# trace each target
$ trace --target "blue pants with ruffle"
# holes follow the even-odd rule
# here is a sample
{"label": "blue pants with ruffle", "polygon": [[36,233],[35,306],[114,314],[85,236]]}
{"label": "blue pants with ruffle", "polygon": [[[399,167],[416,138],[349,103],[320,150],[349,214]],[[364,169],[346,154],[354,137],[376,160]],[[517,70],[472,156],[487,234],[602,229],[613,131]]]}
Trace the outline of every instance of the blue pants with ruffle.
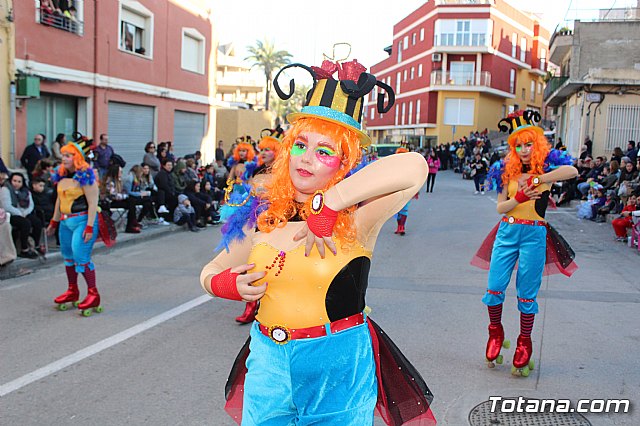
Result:
{"label": "blue pants with ruffle", "polygon": [[65,266],[75,266],[76,272],[81,273],[85,272],[85,267],[93,271],[95,267],[91,260],[91,255],[94,243],[98,235],[98,217],[94,222],[93,231],[93,235],[90,241],[85,243],[83,233],[88,222],[88,215],[81,215],[68,218],[60,222],[59,229],[60,244]]}

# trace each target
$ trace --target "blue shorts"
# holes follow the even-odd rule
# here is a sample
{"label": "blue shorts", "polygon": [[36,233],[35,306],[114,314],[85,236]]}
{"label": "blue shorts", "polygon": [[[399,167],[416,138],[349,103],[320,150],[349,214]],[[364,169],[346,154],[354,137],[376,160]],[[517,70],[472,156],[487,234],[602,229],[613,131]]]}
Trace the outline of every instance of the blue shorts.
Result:
{"label": "blue shorts", "polygon": [[317,338],[291,340],[286,344],[280,346],[259,331],[258,323],[254,322],[251,330],[250,353],[246,361],[247,371],[245,379],[242,420],[242,425],[298,425],[330,425],[353,426],[372,425],[377,397],[376,365],[373,355],[371,338],[367,322],[333,334]]}

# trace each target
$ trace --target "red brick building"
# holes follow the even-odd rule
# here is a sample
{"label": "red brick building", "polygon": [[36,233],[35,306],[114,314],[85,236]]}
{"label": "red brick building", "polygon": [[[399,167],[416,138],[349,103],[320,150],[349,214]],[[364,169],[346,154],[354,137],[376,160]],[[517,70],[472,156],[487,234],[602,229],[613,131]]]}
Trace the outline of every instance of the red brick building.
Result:
{"label": "red brick building", "polygon": [[[213,90],[214,84],[209,77],[210,64],[215,64],[210,11],[201,0],[167,1],[142,0],[98,1],[74,0],[68,2],[77,9],[74,20],[41,8],[40,0],[22,0],[14,3],[16,36],[16,67],[20,79],[29,81],[30,90],[19,92],[15,124],[16,131],[15,154],[18,158],[37,133],[45,133],[49,145],[59,132],[70,136],[76,130],[97,138],[107,132],[113,149],[127,160],[127,168],[141,161],[147,141],[174,140],[176,156],[191,153],[208,145],[202,141],[215,138],[207,132],[210,127],[215,133],[215,118]],[[39,95],[33,91],[39,86]]]}
{"label": "red brick building", "polygon": [[405,141],[424,146],[447,143],[477,130],[495,130],[497,122],[510,111],[527,108],[541,110],[542,104],[543,78],[546,74],[549,34],[534,17],[517,9],[504,0],[436,0],[427,2],[394,26],[392,44],[385,49],[390,56],[372,67],[372,73],[395,90],[397,103],[387,114],[378,114],[374,109],[376,94],[370,94],[366,115],[366,125],[375,142],[396,142]]}

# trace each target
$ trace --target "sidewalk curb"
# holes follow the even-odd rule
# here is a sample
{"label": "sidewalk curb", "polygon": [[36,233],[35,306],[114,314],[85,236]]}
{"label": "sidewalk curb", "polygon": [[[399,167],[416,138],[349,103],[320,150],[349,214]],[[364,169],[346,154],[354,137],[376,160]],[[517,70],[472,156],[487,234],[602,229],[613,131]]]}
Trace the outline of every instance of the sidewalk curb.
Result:
{"label": "sidewalk curb", "polygon": [[[40,270],[62,265],[62,253],[58,251],[47,255],[46,260],[34,259],[25,259],[19,258],[8,264],[0,268],[0,282],[21,276],[28,275]],[[170,234],[184,230],[182,226],[171,225],[170,227],[154,227],[146,229],[139,234],[133,234],[119,233],[114,246],[110,248],[107,247],[101,242],[96,243],[93,250],[93,254],[103,253],[116,250],[120,247],[138,244],[163,237]]]}

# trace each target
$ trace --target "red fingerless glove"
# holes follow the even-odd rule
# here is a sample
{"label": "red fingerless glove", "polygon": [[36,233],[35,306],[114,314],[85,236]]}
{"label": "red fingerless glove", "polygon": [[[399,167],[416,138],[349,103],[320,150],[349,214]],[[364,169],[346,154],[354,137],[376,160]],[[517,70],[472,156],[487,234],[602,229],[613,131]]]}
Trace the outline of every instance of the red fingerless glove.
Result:
{"label": "red fingerless glove", "polygon": [[322,210],[317,214],[311,214],[307,219],[307,224],[310,230],[318,237],[331,237],[333,233],[333,229],[339,213],[331,209],[327,206],[323,204]]}
{"label": "red fingerless glove", "polygon": [[214,276],[211,280],[211,289],[213,294],[217,297],[233,300],[241,301],[242,299],[237,289],[236,280],[239,274],[231,272],[230,268]]}
{"label": "red fingerless glove", "polygon": [[54,221],[56,220],[51,219],[49,225],[50,226],[55,229],[57,229],[59,225],[59,221]]}
{"label": "red fingerless glove", "polygon": [[518,191],[515,195],[515,197],[514,197],[518,203],[523,203],[530,200],[530,198],[522,191]]}

